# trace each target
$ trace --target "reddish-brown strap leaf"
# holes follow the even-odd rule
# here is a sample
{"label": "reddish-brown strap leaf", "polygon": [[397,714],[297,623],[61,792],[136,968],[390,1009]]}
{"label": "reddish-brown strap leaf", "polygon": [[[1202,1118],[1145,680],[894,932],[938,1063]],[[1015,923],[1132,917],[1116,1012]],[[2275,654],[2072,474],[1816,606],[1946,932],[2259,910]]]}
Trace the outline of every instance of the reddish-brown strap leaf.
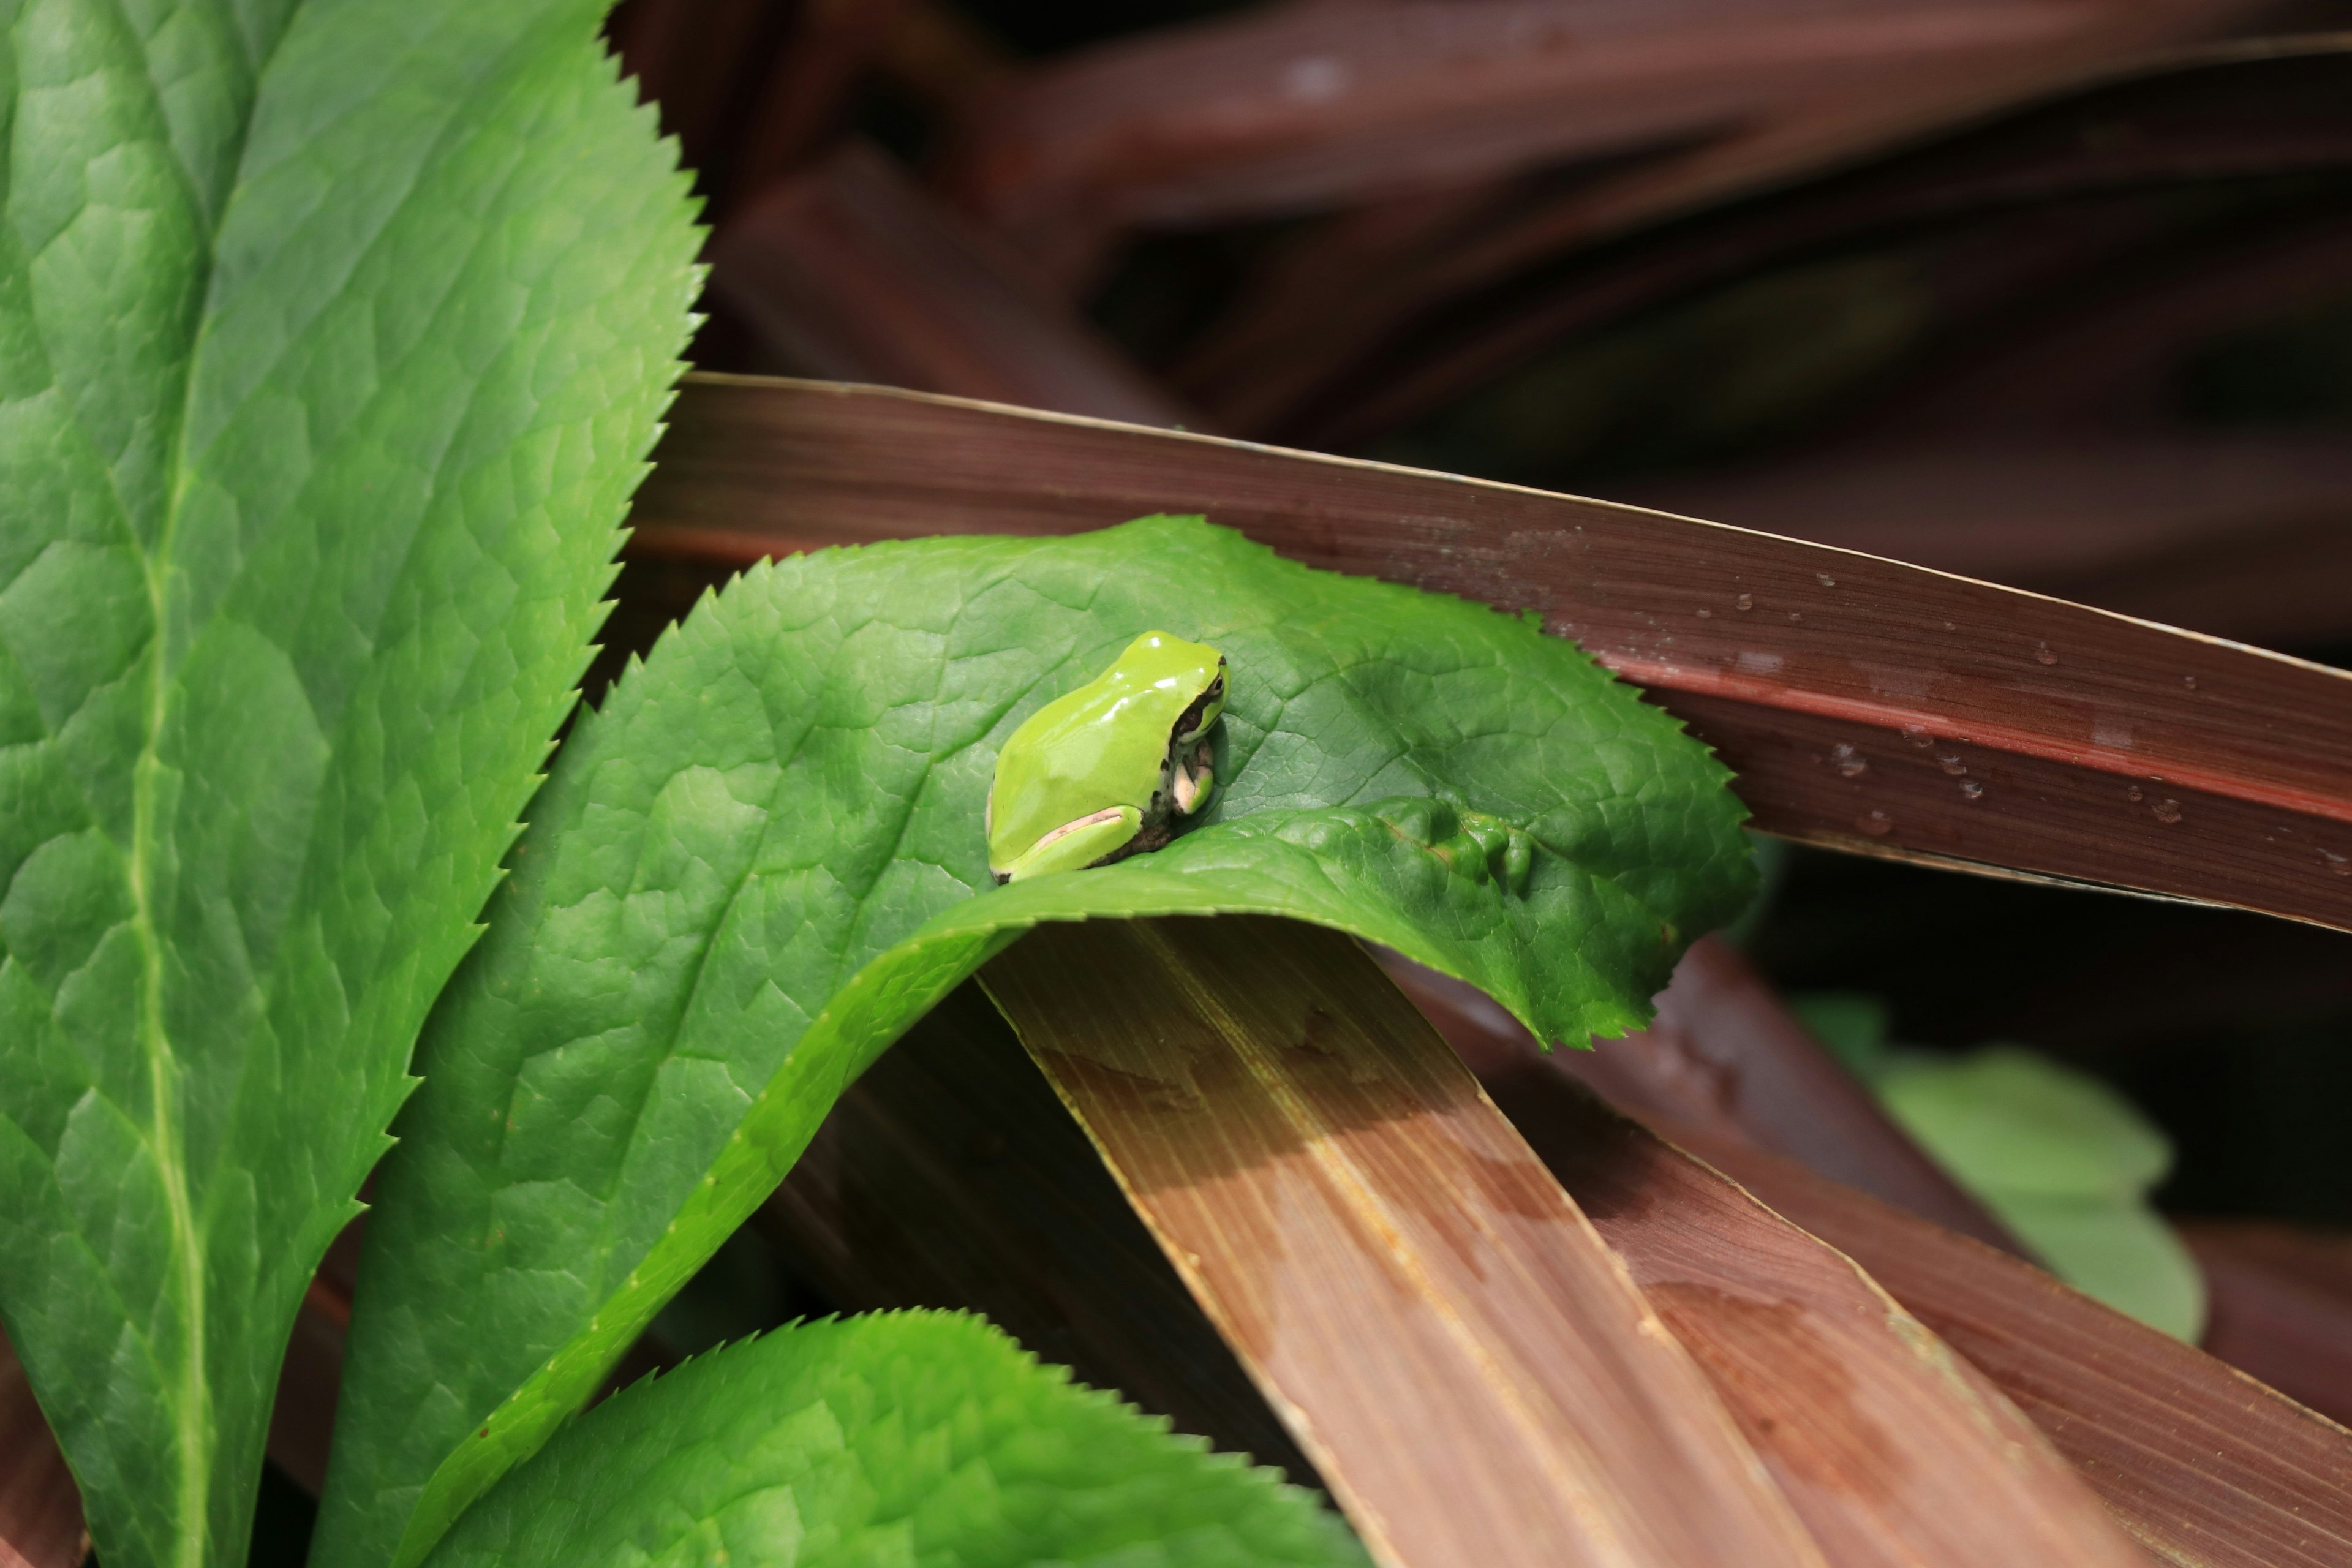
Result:
{"label": "reddish-brown strap leaf", "polygon": [[0,1336],[0,1568],[78,1568],[89,1548],[78,1488],[10,1345]]}
{"label": "reddish-brown strap leaf", "polygon": [[964,985],[931,1012],[845,1092],[757,1222],[788,1249],[793,1269],[846,1310],[925,1307],[979,1310],[1035,1353],[1226,1448],[1284,1469],[1296,1483],[1322,1483],[1204,1316],[1003,1020],[975,985]]}
{"label": "reddish-brown strap leaf", "polygon": [[[2352,73],[2352,53],[2316,48],[2213,65],[2170,79],[2180,100],[2238,78],[2235,92],[2183,125],[2159,118],[2160,96],[2140,116],[2082,117],[2082,134],[2126,132],[2137,144],[2145,124],[2172,156],[2151,159],[2137,183],[2110,166],[2073,202],[2063,190],[1982,193],[1964,243],[1968,260],[1933,287],[1943,319],[1966,336],[1948,345],[1935,370],[1874,401],[1824,443],[1863,457],[1866,445],[1935,446],[1972,439],[2032,447],[2060,432],[2097,446],[2121,432],[2167,431],[2187,442],[2214,433],[2182,425],[2181,368],[2201,349],[2246,328],[2268,329],[2337,301],[2352,271],[2352,218],[2313,188],[2322,181],[2336,191],[2352,169],[2352,116],[2339,98]],[[2243,179],[2249,197],[2264,187],[2298,189],[2304,200],[2179,202],[2184,183],[2219,175]],[[2242,99],[2248,120],[2271,87],[2266,122],[2233,123],[2215,110]],[[1888,244],[1903,231],[1881,218],[1860,237]],[[2301,468],[2313,457],[2282,442],[2273,460]]]}
{"label": "reddish-brown strap leaf", "polygon": [[706,210],[706,221],[719,221],[817,157],[827,142],[838,133],[855,92],[866,70],[877,65],[903,18],[909,0],[806,0],[793,6],[791,28],[782,38],[729,158],[723,208]]}
{"label": "reddish-brown strap leaf", "polygon": [[900,10],[885,37],[876,67],[878,75],[910,100],[944,118],[962,112],[1002,88],[1019,71],[1019,61],[1004,42],[965,11],[945,0],[898,0]]}
{"label": "reddish-brown strap leaf", "polygon": [[1545,1115],[1520,1117],[1516,1080],[1506,1073],[1488,1078],[1489,1091],[1629,1266],[1648,1300],[1703,1364],[1833,1563],[1940,1565],[2092,1562],[2122,1565],[2144,1561],[2046,1437],[1977,1371],[1934,1337],[1853,1263],[1591,1096],[1546,1094]]}
{"label": "reddish-brown strap leaf", "polygon": [[1635,145],[1708,138],[1900,70],[1927,85],[2000,61],[2063,57],[2095,37],[2111,55],[2123,38],[2161,37],[2212,5],[1956,0],[1921,5],[1853,0],[1830,4],[1630,4],[1615,0],[1493,0],[1443,5],[1379,0],[1348,6],[1294,5],[1259,7],[1205,25],[1132,36],[1047,63],[969,122],[955,166],[964,199],[1016,234],[1068,208],[1095,208],[1123,223],[1198,223],[1335,205],[1402,188],[1455,182]]}
{"label": "reddish-brown strap leaf", "polygon": [[1423,1021],[1344,935],[1269,920],[1230,917],[1042,926],[982,971],[982,982],[1081,1121],[1195,1295],[1289,1426],[1380,1560],[1394,1568],[1443,1564],[1803,1564],[1822,1561],[1696,1367],[1666,1332],[1586,1221]]}
{"label": "reddish-brown strap leaf", "polygon": [[[2025,1409],[2136,1536],[2167,1560],[2194,1568],[2317,1568],[2352,1552],[2352,1433],[2196,1351],[2068,1289],[2040,1269],[1897,1209],[1712,1125],[1643,1111],[1659,1131],[1728,1174],[1782,1215],[1853,1258],[1895,1299]],[[1525,1032],[1434,988],[1416,997],[1507,1114],[1575,1191],[1591,1114],[1574,1055],[1541,1052]],[[1601,1042],[1596,1053],[1615,1051],[1622,1042]],[[1633,1240],[1612,1237],[1634,1257]]]}
{"label": "reddish-brown strap leaf", "polygon": [[349,1259],[331,1256],[307,1290],[293,1328],[275,1396],[267,1447],[268,1457],[300,1488],[314,1498],[321,1494],[326,1476],[351,1310]]}
{"label": "reddish-brown strap leaf", "polygon": [[663,129],[679,138],[684,163],[694,172],[708,221],[723,221],[747,199],[809,160],[838,129],[862,76],[889,47],[912,0],[809,0],[796,4],[760,0],[622,0],[607,26],[625,72],[660,109]]}
{"label": "reddish-brown strap leaf", "polygon": [[2210,1306],[2205,1349],[2338,1422],[2352,1422],[2352,1234],[2267,1222],[2209,1220],[2182,1225],[2181,1234],[2205,1271]]}
{"label": "reddish-brown strap leaf", "polygon": [[1062,533],[1156,510],[1203,512],[1305,562],[1531,610],[1682,717],[1740,773],[1738,790],[1764,830],[1839,847],[2139,888],[2352,928],[2352,678],[2323,668],[2027,594],[1853,553],[1624,507],[1403,468],[872,388],[708,376],[689,379],[636,509],[635,552],[721,568],[816,544],[941,532]]}
{"label": "reddish-brown strap leaf", "polygon": [[[1935,1222],[2011,1252],[2023,1251],[2007,1229],[1927,1157],[1866,1090],[1809,1035],[1743,957],[1717,938],[1695,942],[1655,1002],[1658,1016],[1651,1028],[1562,1058],[1564,1066],[1628,1113],[1694,1123],[1785,1156]],[[1497,1051],[1513,1054],[1537,1044],[1523,1026],[1475,988],[1389,953],[1382,965],[1476,1071]]]}
{"label": "reddish-brown strap leaf", "polygon": [[623,0],[613,11],[606,28],[626,75],[634,78],[642,95],[659,103],[663,131],[679,138],[681,157],[706,193],[724,188],[726,165],[738,146],[761,77],[792,25],[786,8],[757,0]]}
{"label": "reddish-brown strap leaf", "polygon": [[2352,508],[2352,445],[2335,437],[2203,436],[2186,433],[2135,440],[2079,437],[1888,445],[1856,442],[1799,461],[1685,485],[1650,487],[1642,501],[2042,591],[2065,593],[2104,607],[2184,623],[2215,635],[2308,646],[2352,633],[2352,543],[2341,523]]}
{"label": "reddish-brown strap leaf", "polygon": [[[1563,337],[1795,257],[1924,226],[1979,221],[2038,205],[2078,204],[2126,193],[2341,168],[2352,155],[2352,119],[2343,110],[2348,55],[2339,39],[2223,45],[2122,68],[2111,46],[2019,59],[2011,71],[1927,84],[1884,73],[1792,121],[1683,160],[1630,168],[1549,193],[1504,191],[1364,256],[1343,232],[1321,264],[1305,254],[1269,278],[1265,290],[1190,354],[1177,384],[1228,428],[1325,447],[1345,447],[1423,416]],[[1731,199],[1804,173],[1820,178]],[[1944,132],[1891,154],[1888,146]]]}
{"label": "reddish-brown strap leaf", "polygon": [[2102,1307],[2037,1269],[1928,1225],[1784,1161],[1698,1134],[1661,1128],[1790,1219],[1854,1258],[1914,1314],[1989,1376],[2038,1423],[2131,1531],[2166,1559],[2198,1568],[2331,1568],[2352,1559],[2352,1434],[2197,1350]]}
{"label": "reddish-brown strap leaf", "polygon": [[854,142],[803,173],[776,185],[720,229],[710,247],[710,297],[772,366],[1150,424],[1181,426],[1196,418],[1126,363],[1120,353],[1024,277],[1024,268],[995,241],[942,208],[876,149]]}

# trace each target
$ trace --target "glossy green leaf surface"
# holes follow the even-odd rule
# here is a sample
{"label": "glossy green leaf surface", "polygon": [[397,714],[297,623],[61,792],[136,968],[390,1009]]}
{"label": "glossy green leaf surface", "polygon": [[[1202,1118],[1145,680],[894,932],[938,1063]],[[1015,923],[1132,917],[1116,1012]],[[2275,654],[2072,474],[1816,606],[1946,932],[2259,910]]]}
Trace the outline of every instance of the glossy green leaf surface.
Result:
{"label": "glossy green leaf surface", "polygon": [[436,1568],[643,1568],[727,1563],[733,1568],[859,1568],[895,1562],[946,1568],[1023,1568],[1033,1563],[1150,1568],[1361,1568],[1367,1559],[1345,1528],[1310,1495],[1186,1437],[1034,1360],[978,1318],[915,1311],[800,1325],[705,1356],[602,1403],[500,1482],[460,1522],[428,1561]]}
{"label": "glossy green leaf surface", "polygon": [[[782,1178],[842,1089],[930,1005],[1035,921],[1237,910],[1296,917],[1358,933],[1485,987],[1545,1037],[1573,1042],[1636,1026],[1689,936],[1738,910],[1753,876],[1727,773],[1673,721],[1567,644],[1484,607],[1302,568],[1199,520],[1162,518],[1061,540],[939,539],[826,552],[758,567],[675,630],[567,742],[492,910],[491,930],[429,1023],[420,1058],[427,1076],[378,1186],[322,1531],[339,1563],[415,1563],[479,1492],[575,1409],[655,1310]],[[1096,676],[1138,632],[1153,627],[1221,648],[1231,666],[1213,802],[1201,825],[1162,850],[1113,865],[992,887],[981,816],[999,747],[1031,711]]]}
{"label": "glossy green leaf surface", "polygon": [[420,1020],[465,949],[584,659],[625,499],[638,479],[684,337],[694,242],[681,180],[594,39],[600,7],[576,0],[108,4],[24,0],[6,7],[0,207],[0,1312],[79,1478],[100,1552],[110,1568],[240,1563],[272,1393],[297,1301],[384,1142]]}

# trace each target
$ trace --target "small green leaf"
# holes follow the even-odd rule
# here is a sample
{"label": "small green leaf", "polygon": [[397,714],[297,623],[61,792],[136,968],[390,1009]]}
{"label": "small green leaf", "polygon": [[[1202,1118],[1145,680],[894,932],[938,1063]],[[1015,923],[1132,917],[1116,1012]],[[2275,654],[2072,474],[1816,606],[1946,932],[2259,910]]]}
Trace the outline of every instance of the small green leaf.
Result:
{"label": "small green leaf", "polygon": [[1917,1051],[1904,1053],[1884,1071],[1877,1088],[1890,1112],[1940,1161],[1977,1180],[2013,1193],[2067,1198],[2137,1199],[2165,1174],[2173,1161],[2168,1140],[2133,1106],[2099,1080],[2019,1047],[1990,1047],[1948,1058]]}
{"label": "small green leaf", "polygon": [[1856,993],[1823,992],[1789,995],[1786,999],[1790,1009],[1805,1027],[1847,1070],[1866,1083],[1874,1083],[1893,1058],[1887,1038],[1889,1020],[1886,1005],[1874,997]]}
{"label": "small green leaf", "polygon": [[2206,1308],[2202,1274],[2192,1257],[2147,1199],[2172,1164],[2170,1142],[2137,1108],[2104,1082],[2023,1047],[1996,1045],[1954,1058],[1901,1049],[1885,1051],[1872,1082],[1890,1113],[1956,1181],[1977,1196],[2063,1279],[2116,1309],[2193,1343],[2202,1331]]}
{"label": "small green leaf", "polygon": [[616,531],[683,347],[695,237],[675,163],[596,44],[594,0],[200,0],[150,5],[26,0],[6,6],[0,81],[0,1314],[77,1475],[98,1547],[111,1568],[240,1563],[278,1371],[302,1290],[382,1149],[420,1020],[466,948],[597,625]]}
{"label": "small green leaf", "polygon": [[[1478,605],[1301,568],[1199,520],[1156,518],[1068,540],[941,539],[822,553],[761,567],[702,607],[573,734],[539,801],[487,938],[427,1025],[422,1089],[378,1184],[321,1533],[338,1564],[415,1563],[478,1494],[577,1407],[649,1317],[782,1177],[843,1088],[933,1003],[1037,920],[1235,910],[1296,917],[1359,933],[1484,987],[1549,1039],[1635,1028],[1689,936],[1737,911],[1753,886],[1739,807],[1706,752],[1571,646]],[[998,747],[1030,711],[1094,676],[1139,631],[1156,628],[1218,647],[1231,665],[1215,798],[1204,824],[1153,855],[992,888],[981,818]]]}
{"label": "small green leaf", "polygon": [[1981,1194],[1988,1206],[2063,1280],[2107,1306],[2191,1344],[2198,1342],[2205,1327],[2208,1304],[2202,1270],[2194,1257],[2160,1214],[2143,1198],[2126,1200],[2062,1198],[1988,1189]]}
{"label": "small green leaf", "polygon": [[736,1568],[858,1568],[883,1562],[971,1568],[1102,1564],[1107,1568],[1365,1568],[1362,1549],[1313,1497],[1149,1418],[1036,1363],[979,1318],[911,1311],[800,1325],[710,1354],[614,1395],[562,1432],[472,1508],[430,1558],[431,1568],[667,1568],[722,1563]]}

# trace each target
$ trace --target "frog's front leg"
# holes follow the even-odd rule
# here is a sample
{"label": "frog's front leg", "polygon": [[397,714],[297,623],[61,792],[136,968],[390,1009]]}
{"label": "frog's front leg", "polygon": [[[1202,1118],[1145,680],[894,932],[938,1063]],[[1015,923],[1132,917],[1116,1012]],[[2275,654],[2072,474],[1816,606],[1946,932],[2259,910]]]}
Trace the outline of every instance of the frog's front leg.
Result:
{"label": "frog's front leg", "polygon": [[1169,791],[1171,800],[1179,814],[1188,816],[1196,813],[1206,804],[1214,788],[1212,744],[1204,735],[1187,753],[1171,756]]}
{"label": "frog's front leg", "polygon": [[995,878],[1000,884],[1018,879],[1089,867],[1114,853],[1137,837],[1141,827],[1142,815],[1136,807],[1124,805],[1105,808],[1050,830]]}

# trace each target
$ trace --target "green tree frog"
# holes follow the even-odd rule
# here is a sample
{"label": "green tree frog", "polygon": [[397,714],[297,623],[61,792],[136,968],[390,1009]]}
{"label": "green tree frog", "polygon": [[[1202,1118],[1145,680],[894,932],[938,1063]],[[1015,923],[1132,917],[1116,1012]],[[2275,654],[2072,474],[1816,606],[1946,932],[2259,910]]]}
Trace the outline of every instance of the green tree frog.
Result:
{"label": "green tree frog", "polygon": [[1103,675],[1041,708],[1016,729],[1000,754],[983,816],[990,866],[997,882],[1098,865],[1162,847],[1182,821],[1204,808],[1215,785],[1208,731],[1221,715],[1225,693],[1225,660],[1217,649],[1153,630],[1135,638]]}

